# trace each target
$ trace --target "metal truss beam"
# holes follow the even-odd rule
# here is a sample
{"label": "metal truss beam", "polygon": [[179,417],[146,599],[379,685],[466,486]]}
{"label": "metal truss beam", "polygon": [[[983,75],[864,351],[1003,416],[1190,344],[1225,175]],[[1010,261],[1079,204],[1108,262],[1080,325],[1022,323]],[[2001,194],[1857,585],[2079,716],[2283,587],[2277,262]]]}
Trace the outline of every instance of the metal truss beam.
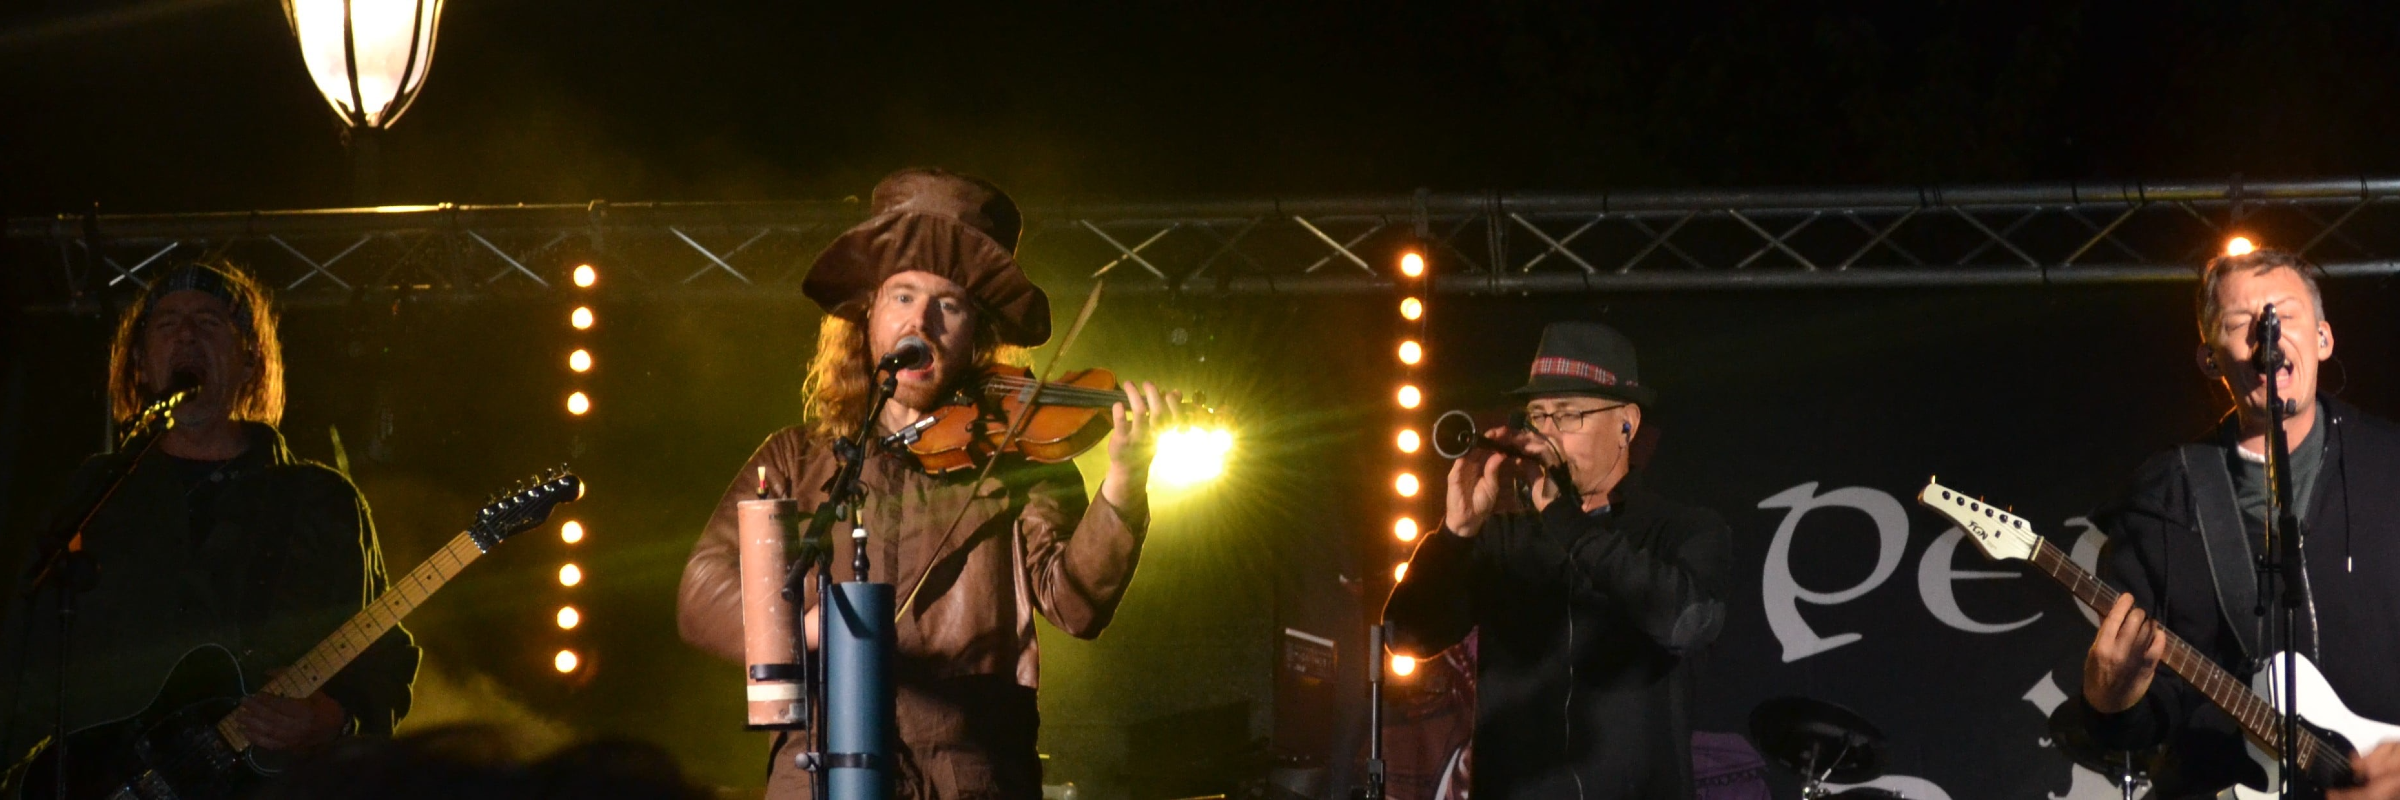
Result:
{"label": "metal truss beam", "polygon": [[[1069,283],[1106,279],[1118,288],[1198,295],[1383,291],[1400,250],[1423,247],[1435,270],[1437,292],[1487,293],[2104,283],[2184,278],[2233,231],[2301,252],[2338,276],[2400,274],[2400,178],[2341,178],[2274,182],[2045,184],[1944,187],[1747,189],[1542,194],[1418,193],[1364,197],[1144,203],[1028,204],[1020,257],[1044,281]],[[580,205],[425,206],[268,212],[44,217],[8,220],[6,266],[29,306],[89,308],[135,286],[174,258],[218,253],[247,265],[276,287],[286,303],[313,304],[401,293],[474,299],[540,296],[558,290],[572,264],[599,261],[618,294],[665,300],[794,294],[812,256],[863,213],[853,203],[606,203]]]}

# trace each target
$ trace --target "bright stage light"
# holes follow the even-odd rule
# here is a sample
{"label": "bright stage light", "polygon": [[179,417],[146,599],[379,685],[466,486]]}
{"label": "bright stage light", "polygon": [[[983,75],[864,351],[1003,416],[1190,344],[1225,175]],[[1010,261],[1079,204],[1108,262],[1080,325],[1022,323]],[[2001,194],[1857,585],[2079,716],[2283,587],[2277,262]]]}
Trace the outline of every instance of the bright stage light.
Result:
{"label": "bright stage light", "polygon": [[1402,385],[1397,394],[1397,400],[1400,406],[1405,409],[1413,409],[1418,407],[1423,399],[1420,391],[1415,385]]}
{"label": "bright stage light", "polygon": [[570,414],[579,416],[588,412],[590,408],[590,400],[583,392],[578,391],[573,393],[567,398],[566,407]]}
{"label": "bright stage light", "polygon": [[1408,563],[1403,562],[1396,565],[1394,569],[1394,579],[1396,583],[1404,581],[1408,570]]}
{"label": "bright stage light", "polygon": [[593,362],[591,354],[585,349],[577,349],[571,353],[568,359],[568,365],[573,372],[580,373],[587,372],[592,368]]}
{"label": "bright stage light", "polygon": [[1402,497],[1413,497],[1418,494],[1420,487],[1417,476],[1409,472],[1402,472],[1396,477],[1394,486],[1397,493]]}
{"label": "bright stage light", "polygon": [[591,309],[587,307],[578,307],[570,314],[570,325],[577,330],[586,330],[592,327],[594,323],[594,315]]}
{"label": "bright stage light", "polygon": [[559,581],[562,586],[572,587],[578,585],[582,579],[582,572],[577,565],[570,563],[561,567],[559,571]]}
{"label": "bright stage light", "polygon": [[2249,238],[2242,236],[2234,236],[2227,241],[2224,252],[2229,256],[2238,256],[2250,254],[2257,249],[2255,243]]}
{"label": "bright stage light", "polygon": [[559,628],[572,630],[580,624],[580,613],[574,606],[562,606],[557,613],[556,620]]}
{"label": "bright stage light", "polygon": [[580,666],[580,659],[574,651],[562,649],[554,657],[553,667],[560,673],[572,673]]}
{"label": "bright stage light", "polygon": [[1394,654],[1390,658],[1390,671],[1394,676],[1404,678],[1410,676],[1415,671],[1417,664],[1416,659],[1406,656]]}
{"label": "bright stage light", "polygon": [[1422,358],[1422,346],[1414,340],[1406,340],[1399,345],[1398,356],[1402,364],[1414,365],[1420,362]]}
{"label": "bright stage light", "polygon": [[1418,538],[1420,531],[1418,524],[1413,518],[1404,516],[1396,520],[1393,528],[1395,537],[1402,542],[1411,542]]}
{"label": "bright stage light", "polygon": [[570,520],[562,524],[560,531],[562,541],[567,544],[577,544],[583,539],[585,532],[584,528],[579,521]]}
{"label": "bright stage light", "polygon": [[1399,450],[1404,453],[1414,454],[1421,448],[1421,439],[1418,433],[1412,429],[1403,429],[1398,433],[1396,443]]}
{"label": "bright stage light", "polygon": [[309,75],[339,118],[353,128],[388,128],[408,108],[425,81],[433,55],[442,3],[437,0],[359,3],[324,0],[285,0],[283,6]]}
{"label": "bright stage light", "polygon": [[583,288],[591,288],[596,282],[597,273],[593,265],[583,264],[573,268],[573,281],[576,286]]}
{"label": "bright stage light", "polygon": [[1154,484],[1170,487],[1190,486],[1217,478],[1223,473],[1227,457],[1234,444],[1232,432],[1224,429],[1177,428],[1159,434],[1150,478]]}
{"label": "bright stage light", "polygon": [[1410,278],[1422,277],[1425,270],[1425,263],[1422,256],[1412,251],[1401,256],[1400,269],[1403,275]]}
{"label": "bright stage light", "polygon": [[1423,314],[1423,303],[1417,297],[1409,297],[1402,300],[1399,311],[1405,320],[1412,321],[1420,319]]}

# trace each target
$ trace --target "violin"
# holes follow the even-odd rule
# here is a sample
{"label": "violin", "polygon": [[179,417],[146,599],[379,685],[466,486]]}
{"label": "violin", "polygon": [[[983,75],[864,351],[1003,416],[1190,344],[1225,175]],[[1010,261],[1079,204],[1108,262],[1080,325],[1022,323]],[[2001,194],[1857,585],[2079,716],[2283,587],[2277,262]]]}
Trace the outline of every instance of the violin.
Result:
{"label": "violin", "polygon": [[[1073,459],[1105,439],[1114,426],[1107,409],[1129,399],[1112,372],[1102,367],[1073,371],[1044,384],[1027,368],[998,364],[984,370],[978,389],[964,391],[956,402],[939,407],[898,434],[925,473],[936,476],[978,467],[996,456],[1009,455],[1040,463],[1058,463]],[[1004,441],[1011,427],[1021,423],[1023,428],[1013,440]]]}

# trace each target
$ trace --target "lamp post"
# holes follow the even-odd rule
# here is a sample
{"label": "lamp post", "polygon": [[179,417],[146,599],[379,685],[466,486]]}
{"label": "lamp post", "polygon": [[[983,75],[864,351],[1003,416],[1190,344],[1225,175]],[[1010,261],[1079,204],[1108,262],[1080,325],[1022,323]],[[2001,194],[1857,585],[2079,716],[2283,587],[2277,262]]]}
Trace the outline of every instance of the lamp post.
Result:
{"label": "lamp post", "polygon": [[282,0],[309,75],[345,127],[345,141],[352,159],[352,198],[358,205],[374,205],[378,165],[377,134],[400,118],[421,89],[431,63],[442,0]]}

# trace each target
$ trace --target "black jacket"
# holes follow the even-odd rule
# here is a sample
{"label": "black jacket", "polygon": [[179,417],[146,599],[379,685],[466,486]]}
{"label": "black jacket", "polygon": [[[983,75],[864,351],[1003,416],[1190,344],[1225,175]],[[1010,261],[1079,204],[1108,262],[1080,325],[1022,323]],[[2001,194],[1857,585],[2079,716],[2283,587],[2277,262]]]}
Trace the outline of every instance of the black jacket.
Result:
{"label": "black jacket", "polygon": [[[2400,428],[2328,397],[2320,397],[2318,423],[2325,426],[2323,463],[2308,505],[2305,541],[2323,652],[2310,654],[2347,707],[2364,717],[2400,723],[2400,604],[2400,472]],[[2254,625],[2254,608],[2221,609],[2207,554],[2196,527],[2195,487],[2177,452],[2171,449],[2146,461],[2122,496],[2094,517],[2112,539],[2102,575],[2199,651],[2245,681],[2252,673],[2250,660],[2268,653],[2245,653],[2233,625]],[[2060,713],[2075,714],[2098,740],[2130,750],[2168,744],[2170,759],[2160,778],[2161,797],[2201,796],[2260,773],[2245,754],[2236,724],[2196,690],[2162,666],[2143,701],[2118,715],[2097,715],[2077,692]],[[2255,531],[2245,536],[2254,553],[2259,546]],[[2214,441],[2229,447],[2221,431]]]}
{"label": "black jacket", "polygon": [[1669,502],[1628,477],[1609,512],[1587,516],[1572,499],[1563,499],[1535,514],[1494,515],[1472,539],[1441,531],[1424,538],[1386,608],[1397,652],[1429,655],[1450,646],[1480,627],[1472,794],[1480,798],[1690,798],[1693,792],[1689,751],[1692,680],[1687,660],[1721,630],[1731,563],[1730,530],[1716,513]]}

